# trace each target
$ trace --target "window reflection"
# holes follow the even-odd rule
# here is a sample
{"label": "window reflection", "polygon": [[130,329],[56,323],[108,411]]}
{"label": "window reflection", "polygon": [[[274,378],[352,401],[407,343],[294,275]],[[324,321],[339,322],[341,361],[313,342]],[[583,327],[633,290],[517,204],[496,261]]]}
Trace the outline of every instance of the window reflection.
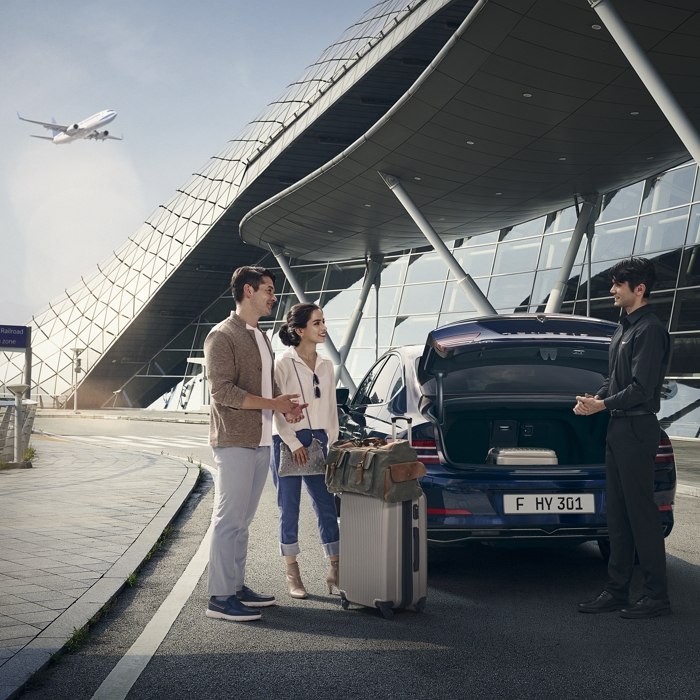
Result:
{"label": "window reflection", "polygon": [[[366,317],[361,320],[353,343],[353,347],[367,347],[374,348],[376,341],[376,319]],[[379,317],[379,340],[378,345],[383,346],[388,345],[391,338],[391,333],[394,326],[394,318],[385,318]],[[338,341],[342,339],[339,336]]]}
{"label": "window reflection", "polygon": [[639,214],[640,200],[645,183],[641,182],[605,195],[603,197],[601,212],[598,221],[601,223],[633,216]]}
{"label": "window reflection", "polygon": [[381,285],[394,285],[403,283],[409,258],[408,254],[396,259],[388,262],[382,271],[381,280]]}
{"label": "window reflection", "polygon": [[330,263],[328,267],[328,276],[325,285],[325,289],[330,290],[347,290],[351,288],[360,288],[365,274],[365,267],[364,260],[360,262],[346,263],[340,264],[334,263]]}
{"label": "window reflection", "polygon": [[688,231],[686,240],[686,244],[690,245],[695,244],[700,244],[700,205],[694,205],[691,209]]}
{"label": "window reflection", "polygon": [[411,283],[444,280],[447,274],[447,268],[445,264],[435,252],[430,254],[424,254],[412,255],[409,261],[409,265],[406,279],[406,283]]}
{"label": "window reflection", "polygon": [[577,219],[576,208],[573,206],[566,209],[558,211],[547,216],[545,227],[545,233],[554,233],[571,229],[575,227]]}
{"label": "window reflection", "polygon": [[442,298],[444,283],[432,283],[423,285],[411,285],[403,287],[403,293],[400,306],[400,313],[405,314],[426,313],[437,310],[439,302],[438,300]]}
{"label": "window reflection", "polygon": [[682,252],[680,248],[672,251],[648,257],[654,263],[657,274],[657,279],[654,288],[655,292],[665,289],[671,289],[676,287],[680,262]]}
{"label": "window reflection", "polygon": [[676,307],[674,311],[674,322],[671,328],[672,331],[692,331],[700,329],[700,289],[691,289],[681,290],[676,293]]}
{"label": "window reflection", "polygon": [[495,243],[499,240],[500,231],[495,231],[493,232],[472,236],[463,240],[461,247],[470,247],[482,245],[490,243]]}
{"label": "window reflection", "polygon": [[[456,281],[451,281],[446,285],[444,297],[441,310],[444,312],[465,312],[476,311],[474,307],[464,292],[458,285]],[[489,278],[474,279],[474,281],[482,290],[486,294],[488,288]]]}
{"label": "window reflection", "polygon": [[688,203],[691,198],[695,176],[695,166],[689,166],[664,173],[649,179],[645,182],[641,213],[647,213]]}
{"label": "window reflection", "polygon": [[[560,271],[557,269],[537,272],[531,302],[535,306],[545,305],[554,286],[558,278]],[[575,297],[581,269],[580,266],[573,268],[571,277],[570,277],[565,295],[565,301],[573,301]]]}
{"label": "window reflection", "polygon": [[512,240],[535,236],[542,234],[544,225],[547,217],[541,217],[518,225],[514,227],[504,235],[502,240]]}
{"label": "window reflection", "polygon": [[526,273],[522,274],[501,276],[492,278],[488,295],[489,300],[496,309],[510,312],[514,311],[516,307],[529,304],[533,286],[534,278],[534,273]]}
{"label": "window reflection", "polygon": [[[562,266],[566,254],[573,235],[573,231],[564,233],[546,236],[543,239],[541,251],[538,266],[539,269],[544,269]],[[580,264],[583,260],[585,252],[587,238],[584,236],[579,247],[574,264]]]}
{"label": "window reflection", "polygon": [[496,248],[495,244],[476,248],[457,248],[454,252],[455,257],[466,273],[474,277],[486,276],[491,274]]}
{"label": "window reflection", "polygon": [[685,238],[688,215],[688,207],[666,211],[660,214],[654,214],[640,217],[638,231],[634,249],[635,256],[654,251],[677,247],[682,245]]}
{"label": "window reflection", "polygon": [[632,249],[637,222],[637,218],[606,225],[596,225],[592,248],[592,261],[596,262],[629,256]]}
{"label": "window reflection", "polygon": [[499,244],[494,267],[493,274],[515,273],[524,271],[535,270],[541,242],[540,238],[530,240],[507,242]]}
{"label": "window reflection", "polygon": [[[379,315],[381,316],[397,314],[398,306],[402,288],[400,287],[387,287],[381,286],[379,293]],[[376,291],[373,287],[369,295],[364,311],[365,315],[374,315],[376,306]]]}
{"label": "window reflection", "polygon": [[[612,284],[609,272],[610,268],[620,260],[613,260],[602,263],[593,263],[591,266],[592,282],[591,287],[591,298],[602,297],[607,297]],[[583,268],[582,276],[577,295],[577,299],[583,299],[587,298],[588,276],[588,268],[586,264]]]}
{"label": "window reflection", "polygon": [[431,315],[429,316],[415,316],[409,317],[401,316],[397,318],[391,346],[400,346],[409,344],[424,343],[429,333],[437,327],[438,315]]}
{"label": "window reflection", "polygon": [[[591,317],[614,322],[618,322],[620,318],[620,309],[614,306],[612,297],[605,299],[591,300]],[[577,301],[574,310],[575,315],[586,316],[587,305],[587,301]]]}
{"label": "window reflection", "polygon": [[684,287],[700,285],[700,245],[684,249],[678,282],[678,287]]}

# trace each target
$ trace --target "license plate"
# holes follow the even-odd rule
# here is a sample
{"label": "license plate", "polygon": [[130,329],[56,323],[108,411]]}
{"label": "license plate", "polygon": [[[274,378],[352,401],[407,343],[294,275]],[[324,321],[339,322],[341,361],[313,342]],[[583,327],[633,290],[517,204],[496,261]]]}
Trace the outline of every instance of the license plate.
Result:
{"label": "license plate", "polygon": [[510,494],[503,494],[503,509],[505,514],[573,513],[590,514],[595,513],[595,501],[594,494],[524,494],[520,495]]}

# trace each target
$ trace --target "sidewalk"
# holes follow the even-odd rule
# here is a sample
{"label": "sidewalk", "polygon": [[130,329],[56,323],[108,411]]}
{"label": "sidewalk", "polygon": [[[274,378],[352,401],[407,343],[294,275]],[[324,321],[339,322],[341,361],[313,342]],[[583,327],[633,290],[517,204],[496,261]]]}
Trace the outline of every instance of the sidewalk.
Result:
{"label": "sidewalk", "polygon": [[139,566],[187,498],[197,481],[198,468],[174,458],[131,453],[35,435],[32,441],[37,451],[33,470],[0,470],[0,700],[13,697],[29,677],[49,662],[51,655],[60,650],[76,629],[80,629],[120,591],[126,580]]}
{"label": "sidewalk", "polygon": [[154,411],[143,409],[108,409],[79,411],[77,414],[69,410],[47,409],[37,409],[37,418],[73,418],[144,421],[157,422],[187,423],[209,425],[209,413],[205,411]]}

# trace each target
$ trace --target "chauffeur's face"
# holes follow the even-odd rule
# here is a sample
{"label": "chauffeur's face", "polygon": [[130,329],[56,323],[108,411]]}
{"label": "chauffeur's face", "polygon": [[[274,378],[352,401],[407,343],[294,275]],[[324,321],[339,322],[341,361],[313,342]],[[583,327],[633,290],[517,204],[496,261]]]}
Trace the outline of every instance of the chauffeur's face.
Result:
{"label": "chauffeur's face", "polygon": [[628,282],[621,282],[613,281],[610,291],[614,298],[614,306],[627,309],[634,306],[638,299],[644,295],[646,285],[640,284],[633,290]]}

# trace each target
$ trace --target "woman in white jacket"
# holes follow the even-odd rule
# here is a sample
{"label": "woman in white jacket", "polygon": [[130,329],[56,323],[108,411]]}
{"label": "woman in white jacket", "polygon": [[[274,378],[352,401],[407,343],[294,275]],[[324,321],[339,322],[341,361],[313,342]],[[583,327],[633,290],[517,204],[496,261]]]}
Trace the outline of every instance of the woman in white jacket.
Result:
{"label": "woman in white jacket", "polygon": [[300,552],[298,540],[298,525],[302,480],[307,490],[316,513],[321,541],[325,555],[331,561],[326,581],[330,594],[338,582],[339,534],[334,496],[326,489],[324,473],[305,476],[279,476],[280,451],[282,441],[290,448],[294,464],[301,466],[308,462],[307,448],[315,437],[322,445],[327,456],[327,446],[337,440],[339,431],[335,390],[334,368],[332,362],[316,352],[316,346],[326,341],[326,327],[321,309],[313,303],[296,304],[287,314],[287,322],[279,329],[280,340],[289,348],[275,363],[275,380],[282,393],[301,394],[308,405],[300,422],[290,425],[282,414],[276,412],[271,465],[272,476],[277,489],[280,514],[280,552],[287,564],[286,578],[290,595],[295,598],[307,598],[296,557]]}

